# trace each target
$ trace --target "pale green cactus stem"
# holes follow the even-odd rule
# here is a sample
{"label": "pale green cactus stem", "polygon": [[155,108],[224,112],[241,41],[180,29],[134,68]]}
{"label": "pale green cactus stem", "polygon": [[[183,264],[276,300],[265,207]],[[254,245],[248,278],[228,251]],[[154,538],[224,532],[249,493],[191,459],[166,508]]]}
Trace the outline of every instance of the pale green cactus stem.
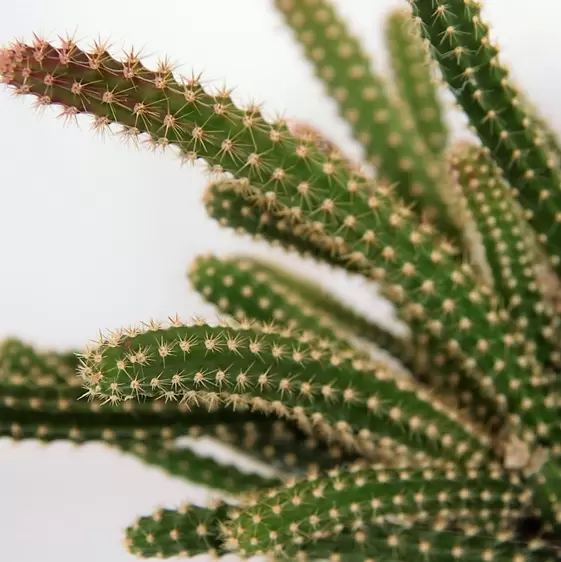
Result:
{"label": "pale green cactus stem", "polygon": [[[4,55],[3,78],[21,93],[34,94],[41,104],[63,104],[65,116],[89,111],[96,114],[96,127],[104,127],[115,120],[124,125],[124,134],[135,137],[142,132],[148,133],[154,146],[177,145],[189,159],[203,158],[216,170],[230,171],[287,208],[300,207],[302,215],[309,220],[321,220],[328,236],[344,235],[351,252],[348,256],[370,278],[384,281],[394,302],[401,303],[413,297],[409,307],[412,327],[425,332],[436,348],[462,358],[463,376],[478,382],[481,395],[495,400],[500,412],[521,412],[510,421],[520,426],[521,437],[531,443],[535,438],[538,426],[545,427],[553,439],[559,430],[555,413],[532,386],[530,373],[539,369],[534,358],[519,341],[513,327],[492,305],[492,300],[478,284],[468,265],[458,266],[448,246],[437,241],[428,225],[419,225],[407,207],[400,203],[390,189],[373,184],[345,166],[338,167],[312,145],[294,138],[283,122],[268,124],[255,107],[238,109],[225,90],[211,96],[195,78],[182,83],[176,81],[169,66],[162,65],[154,72],[146,69],[134,55],[122,62],[116,61],[101,47],[87,54],[72,43],[58,49],[40,40],[35,46],[15,45]],[[456,339],[467,330],[478,336]],[[531,409],[519,408],[531,398]]]}
{"label": "pale green cactus stem", "polygon": [[400,96],[407,104],[410,110],[410,114],[415,121],[417,130],[431,151],[438,155],[443,155],[448,143],[448,127],[444,116],[442,103],[440,98],[439,85],[434,70],[434,62],[430,58],[430,54],[423,38],[412,20],[410,9],[398,8],[389,13],[385,22],[385,36],[390,58],[392,72]]}
{"label": "pale green cactus stem", "polygon": [[561,321],[550,304],[539,282],[539,275],[535,261],[535,241],[530,237],[524,221],[524,213],[502,173],[490,157],[487,150],[467,143],[461,143],[456,146],[450,155],[452,166],[457,173],[470,207],[485,241],[487,256],[494,275],[496,289],[504,300],[506,307],[527,341],[535,342],[537,358],[544,364],[560,365],[561,357]]}
{"label": "pale green cactus stem", "polygon": [[367,159],[375,165],[378,176],[390,182],[394,182],[401,197],[415,205],[415,209],[437,223],[440,231],[445,233],[454,241],[462,245],[463,216],[451,209],[445,195],[453,191],[448,185],[445,165],[440,159],[434,158],[405,108],[393,100],[386,80],[372,69],[370,57],[364,52],[358,38],[354,35],[329,1],[323,0],[313,1],[275,0],[275,5],[288,25],[294,32],[316,74],[338,105],[340,113],[351,126],[355,137],[365,147]]}
{"label": "pale green cactus stem", "polygon": [[558,155],[549,148],[549,143],[541,143],[540,124],[533,121],[533,112],[528,110],[516,87],[511,83],[508,70],[499,60],[499,52],[491,39],[488,26],[482,16],[479,2],[472,0],[409,0],[421,32],[431,42],[433,55],[439,63],[443,74],[458,102],[463,108],[484,145],[489,148],[493,157],[504,172],[509,183],[518,190],[520,203],[531,212],[530,222],[540,235],[540,240],[547,248],[557,270],[561,272],[561,261],[558,250],[561,245],[561,170],[558,165]]}
{"label": "pale green cactus stem", "polygon": [[[435,399],[430,392],[412,381],[395,377],[386,365],[375,363],[369,369],[357,370],[352,359],[346,359],[337,352],[316,347],[305,338],[297,338],[267,330],[229,328],[225,326],[195,325],[177,325],[168,327],[154,325],[150,330],[116,334],[86,353],[82,370],[86,381],[103,399],[115,404],[130,398],[141,398],[148,401],[171,399],[195,404],[202,394],[209,409],[219,406],[235,409],[239,405],[250,405],[257,410],[296,420],[311,432],[315,427],[361,452],[394,451],[394,442],[426,454],[467,464],[487,461],[493,457],[489,435]],[[378,428],[383,431],[384,438],[375,434]]]}

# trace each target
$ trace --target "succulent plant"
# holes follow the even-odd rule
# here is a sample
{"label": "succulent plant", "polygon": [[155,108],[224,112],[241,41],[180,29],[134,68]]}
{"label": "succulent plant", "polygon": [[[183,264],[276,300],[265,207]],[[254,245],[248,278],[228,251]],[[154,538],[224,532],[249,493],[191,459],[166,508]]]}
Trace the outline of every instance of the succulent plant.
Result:
{"label": "succulent plant", "polygon": [[[104,441],[172,473],[236,496],[204,506],[188,505],[143,516],[126,530],[127,549],[143,558],[235,553],[244,556],[267,554],[279,559],[349,561],[407,560],[415,555],[432,562],[455,560],[539,562],[561,558],[561,298],[561,149],[557,137],[502,64],[477,0],[412,0],[388,15],[385,31],[394,76],[382,77],[350,28],[327,0],[274,0],[276,6],[364,151],[365,163],[354,162],[313,126],[292,120],[266,121],[258,106],[237,107],[227,89],[210,90],[197,75],[182,79],[165,60],[150,70],[133,51],[119,61],[100,43],[85,51],[69,38],[56,45],[36,37],[33,43],[16,42],[0,51],[0,76],[15,94],[35,96],[37,105],[59,105],[65,118],[92,113],[96,130],[117,126],[124,137],[157,148],[175,148],[185,162],[206,161],[212,176],[203,200],[209,215],[225,227],[363,278],[391,302],[406,331],[396,333],[325,291],[319,284],[252,256],[201,256],[189,267],[189,282],[224,315],[220,323],[175,318],[114,330],[75,352],[42,351],[14,338],[0,348],[1,434],[20,439]],[[251,475],[176,445],[179,435],[210,435],[270,464],[272,476]],[[440,94],[445,85],[465,112],[478,139],[457,141],[448,131]]]}

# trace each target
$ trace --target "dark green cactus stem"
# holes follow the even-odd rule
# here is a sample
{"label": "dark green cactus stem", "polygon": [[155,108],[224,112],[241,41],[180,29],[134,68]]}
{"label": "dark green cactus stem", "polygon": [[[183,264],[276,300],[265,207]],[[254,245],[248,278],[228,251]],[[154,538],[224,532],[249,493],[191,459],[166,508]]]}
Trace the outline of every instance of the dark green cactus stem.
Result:
{"label": "dark green cactus stem", "polygon": [[254,412],[255,421],[238,422],[232,421],[226,424],[221,424],[197,427],[195,431],[188,433],[192,437],[208,436],[217,439],[221,442],[264,462],[275,468],[284,472],[297,474],[304,473],[314,468],[324,470],[339,465],[346,465],[357,461],[363,457],[348,451],[334,443],[327,443],[302,431],[295,423],[282,419],[269,418]]}
{"label": "dark green cactus stem", "polygon": [[[305,472],[312,465],[326,468],[356,460],[356,456],[305,435],[295,424],[253,412],[223,410],[210,413],[203,408],[189,410],[185,404],[145,403],[125,402],[122,412],[101,410],[98,403],[84,400],[83,381],[77,376],[78,354],[73,352],[42,351],[14,337],[3,341],[0,347],[0,386],[3,390],[0,411],[0,434],[19,440],[34,439],[45,441],[70,440],[76,443],[99,441],[132,453],[149,463],[158,465],[178,476],[184,467],[184,476],[208,485],[204,473],[187,472],[187,463],[193,453],[175,450],[174,439],[185,435],[194,438],[204,436],[216,439],[285,471]],[[56,386],[59,395],[56,404],[52,400],[45,402],[45,393]],[[37,381],[38,387],[30,388],[30,381]]]}
{"label": "dark green cactus stem", "polygon": [[478,2],[461,0],[409,0],[423,36],[431,41],[434,56],[439,63],[443,74],[458,102],[463,108],[484,145],[488,147],[497,163],[504,171],[505,177],[519,193],[519,198],[523,206],[531,211],[530,222],[540,235],[540,240],[547,248],[554,261],[557,272],[561,271],[561,262],[558,256],[558,250],[561,245],[561,169],[557,166],[558,155],[551,152],[547,144],[541,143],[539,124],[532,121],[532,111],[528,111],[516,88],[511,83],[508,71],[499,60],[499,53],[489,36],[489,26],[484,22]]}
{"label": "dark green cactus stem", "polygon": [[503,299],[508,310],[527,342],[535,342],[537,358],[544,364],[558,364],[561,360],[561,320],[548,302],[536,270],[534,242],[524,226],[524,214],[515,198],[511,188],[505,181],[500,170],[493,161],[486,150],[474,145],[462,143],[451,153],[451,164],[456,172],[476,221],[485,241],[487,257],[494,275],[495,287]]}
{"label": "dark green cactus stem", "polygon": [[[222,527],[221,534],[224,542],[237,552],[247,556],[274,552],[283,558],[292,559],[300,544],[320,539],[332,539],[334,548],[338,545],[338,533],[343,529],[359,528],[371,518],[376,522],[365,530],[364,547],[377,535],[377,529],[391,527],[395,518],[418,514],[422,510],[431,518],[445,517],[448,510],[458,503],[469,510],[494,509],[519,509],[531,501],[532,493],[517,477],[500,471],[475,470],[466,472],[455,470],[388,468],[372,466],[367,469],[345,472],[334,470],[328,474],[295,481],[275,490],[268,490],[254,495],[229,517]],[[437,552],[448,543],[439,529],[427,526],[426,531],[434,531],[432,546]],[[495,546],[506,545],[513,537],[512,533],[494,536]],[[371,556],[380,545],[375,539],[368,550]],[[483,543],[483,529],[479,529],[480,539],[476,544],[480,549]],[[447,530],[443,535],[455,535]],[[462,537],[455,536],[452,544]],[[494,543],[489,540],[487,547]]]}
{"label": "dark green cactus stem", "polygon": [[336,351],[316,347],[304,338],[299,339],[275,333],[271,330],[239,329],[202,325],[162,327],[155,325],[148,331],[118,332],[87,352],[82,370],[85,379],[102,400],[115,404],[131,398],[141,398],[149,401],[171,399],[189,404],[197,401],[202,393],[209,408],[224,406],[234,409],[239,405],[251,405],[254,409],[294,419],[311,428],[318,427],[360,450],[375,443],[382,447],[385,440],[379,440],[376,434],[378,426],[386,438],[426,453],[461,463],[483,462],[492,458],[489,437],[479,428],[435,400],[429,391],[409,380],[395,377],[387,367],[377,363],[360,371]]}
{"label": "dark green cactus stem", "polygon": [[[280,209],[280,206],[268,204],[262,206],[256,197],[249,198],[242,182],[236,181],[211,182],[205,193],[204,202],[207,213],[223,227],[230,228],[240,235],[248,234],[258,241],[264,240],[273,246],[279,246],[289,252],[297,253],[304,257],[353,271],[357,270],[356,264],[344,256],[345,252],[341,250],[341,244],[327,236],[304,221],[289,216],[285,208]],[[323,227],[320,222],[317,227]]]}
{"label": "dark green cactus stem", "polygon": [[415,209],[437,223],[440,231],[462,246],[463,217],[446,198],[453,191],[442,160],[433,157],[415,126],[415,122],[407,113],[408,108],[396,103],[391,98],[391,92],[383,78],[373,71],[371,61],[359,42],[328,0],[320,0],[313,2],[301,2],[294,0],[275,0],[275,5],[295,34],[314,70],[338,105],[340,113],[351,126],[355,137],[365,146],[367,159],[375,165],[379,176],[395,184],[400,196],[415,205]]}
{"label": "dark green cactus stem", "polygon": [[[403,362],[406,367],[414,369],[414,352],[407,339],[395,336],[348,309],[319,286],[287,274],[279,274],[275,269],[249,257],[222,259],[211,256],[204,256],[195,261],[190,273],[190,278],[196,290],[221,310],[239,320],[253,319],[261,323],[273,323],[280,326],[290,326],[313,334],[332,348],[357,354],[350,338],[369,336],[371,341]],[[310,299],[311,293],[315,293],[315,301]],[[353,325],[355,319],[360,321]]]}
{"label": "dark green cactus stem", "polygon": [[238,494],[252,490],[281,484],[280,478],[272,476],[265,477],[253,472],[245,472],[232,465],[225,465],[209,457],[203,456],[187,448],[178,448],[171,443],[167,446],[162,446],[162,442],[151,440],[119,444],[119,449],[132,455],[146,463],[161,468],[169,474],[217,490],[221,490],[230,494]]}
{"label": "dark green cactus stem", "polygon": [[166,558],[177,556],[187,558],[201,554],[206,554],[212,557],[218,556],[228,553],[223,549],[219,535],[219,524],[226,516],[228,506],[224,502],[212,507],[202,507],[188,504],[184,504],[176,510],[168,509],[162,509],[147,517],[142,517],[127,529],[125,543],[130,552],[142,558]]}
{"label": "dark green cactus stem", "polygon": [[437,155],[442,155],[446,148],[448,141],[448,133],[433,66],[429,51],[417,27],[412,20],[410,9],[395,9],[388,15],[385,25],[385,35],[390,57],[391,67],[400,96],[409,106],[410,114],[415,122],[417,130],[426,143],[429,149]]}

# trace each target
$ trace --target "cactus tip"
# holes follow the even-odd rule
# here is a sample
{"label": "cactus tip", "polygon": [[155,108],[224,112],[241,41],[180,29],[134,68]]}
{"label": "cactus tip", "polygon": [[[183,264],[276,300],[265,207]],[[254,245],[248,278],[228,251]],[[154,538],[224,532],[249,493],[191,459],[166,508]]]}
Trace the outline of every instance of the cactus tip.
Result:
{"label": "cactus tip", "polygon": [[11,58],[9,49],[5,48],[0,48],[0,80],[7,74],[9,67]]}

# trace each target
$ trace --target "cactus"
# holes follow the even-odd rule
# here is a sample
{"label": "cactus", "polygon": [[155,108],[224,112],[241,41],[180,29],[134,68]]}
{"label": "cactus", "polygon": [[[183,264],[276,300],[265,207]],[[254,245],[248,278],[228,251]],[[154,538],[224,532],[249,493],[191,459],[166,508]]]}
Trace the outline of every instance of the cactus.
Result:
{"label": "cactus", "polygon": [[[507,75],[476,0],[412,0],[388,14],[384,31],[394,74],[382,77],[350,28],[328,0],[275,0],[274,4],[362,147],[374,174],[365,171],[310,123],[264,119],[257,105],[237,106],[226,89],[210,91],[198,76],[180,79],[165,60],[150,70],[133,51],[118,61],[99,42],[87,51],[68,38],[56,45],[37,38],[30,44],[17,41],[0,51],[0,77],[16,94],[34,96],[38,106],[57,104],[66,119],[87,112],[98,131],[119,124],[122,136],[155,148],[174,148],[183,161],[205,160],[213,177],[202,200],[209,215],[222,226],[360,278],[390,301],[405,330],[398,334],[331,295],[317,283],[250,256],[201,256],[189,267],[188,282],[224,316],[218,323],[173,318],[110,331],[75,352],[43,351],[13,338],[0,346],[0,434],[16,439],[102,441],[161,469],[235,497],[236,503],[222,499],[206,506],[183,505],[142,516],[126,530],[125,548],[141,557],[268,554],[276,559],[350,561],[408,559],[416,555],[428,561],[479,560],[542,562],[561,559],[561,430],[559,369],[561,365],[560,143],[545,119]],[[270,477],[247,473],[177,445],[177,436],[212,437],[270,465]],[[447,86],[464,109],[481,142],[458,142],[449,135],[440,87]]]}

